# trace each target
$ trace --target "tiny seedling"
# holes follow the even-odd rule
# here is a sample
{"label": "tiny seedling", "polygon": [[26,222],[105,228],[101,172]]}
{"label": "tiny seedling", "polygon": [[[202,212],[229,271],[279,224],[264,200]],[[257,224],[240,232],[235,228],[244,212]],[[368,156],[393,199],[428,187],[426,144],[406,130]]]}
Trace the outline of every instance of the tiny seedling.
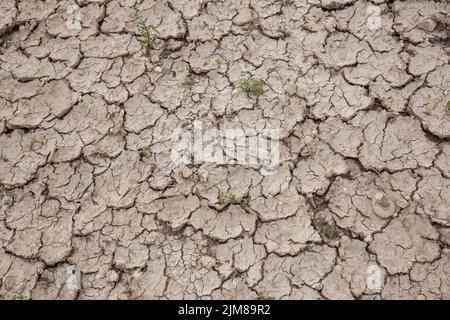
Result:
{"label": "tiny seedling", "polygon": [[132,19],[136,19],[138,16],[138,11],[136,10],[132,10],[134,11],[130,12],[129,17]]}
{"label": "tiny seedling", "polygon": [[281,0],[280,3],[281,1],[281,5],[282,7],[286,6],[290,6],[294,4],[294,0]]}
{"label": "tiny seedling", "polygon": [[223,63],[223,61],[219,58],[218,57],[215,61],[215,64],[218,69],[220,69],[222,67]]}
{"label": "tiny seedling", "polygon": [[151,150],[147,147],[142,147],[144,148],[139,148],[138,151],[140,157],[143,158],[147,158],[151,156],[152,154]]}
{"label": "tiny seedling", "polygon": [[198,82],[190,78],[186,78],[188,79],[185,79],[183,83],[182,82],[183,87],[188,88],[186,89],[192,90],[193,87],[197,84],[198,84]]}
{"label": "tiny seedling", "polygon": [[34,146],[37,144],[41,146],[43,145],[43,142],[38,139],[34,137],[31,138],[30,149],[34,149]]}
{"label": "tiny seedling", "polygon": [[431,109],[427,109],[426,111],[425,109],[425,114],[428,116],[433,116],[433,110]]}
{"label": "tiny seedling", "polygon": [[15,295],[10,299],[15,300],[28,300],[30,299],[25,296],[20,294],[16,294],[18,295]]}
{"label": "tiny seedling", "polygon": [[240,74],[243,78],[239,81],[239,86],[243,92],[248,93],[246,94],[257,96],[261,96],[264,92],[264,91],[263,87],[265,83],[263,80],[252,77],[247,73],[244,72]]}
{"label": "tiny seedling", "polygon": [[117,135],[123,138],[125,138],[127,135],[126,131],[122,129],[120,129],[117,131]]}
{"label": "tiny seedling", "polygon": [[196,186],[194,192],[196,193],[194,194],[200,195],[200,194],[203,190],[200,186]]}
{"label": "tiny seedling", "polygon": [[232,200],[233,196],[230,192],[226,192],[220,191],[218,195],[218,201],[220,204],[224,204],[227,203]]}
{"label": "tiny seedling", "polygon": [[446,113],[450,113],[450,100],[449,100],[444,108],[446,112]]}
{"label": "tiny seedling", "polygon": [[128,284],[127,286],[124,290],[123,293],[127,298],[127,299],[131,300],[133,296],[133,292],[130,286]]}
{"label": "tiny seedling", "polygon": [[240,207],[247,213],[249,213],[250,207],[250,205],[248,199],[242,199],[240,203]]}
{"label": "tiny seedling", "polygon": [[319,217],[318,217],[314,219],[313,220],[313,225],[315,228],[323,238],[325,238],[329,240],[335,240],[339,238],[339,232],[338,228],[334,225],[331,224],[324,219]]}
{"label": "tiny seedling", "polygon": [[107,149],[105,148],[103,149],[98,152],[99,156],[103,159],[109,159],[110,157],[110,156]]}
{"label": "tiny seedling", "polygon": [[152,48],[153,50],[154,42],[156,39],[157,35],[155,26],[151,24],[147,24],[145,20],[140,20],[139,24],[138,25],[138,34],[141,39],[144,43],[146,49],[146,53],[147,55]]}
{"label": "tiny seedling", "polygon": [[258,293],[256,300],[274,300],[273,298],[269,297],[267,293]]}

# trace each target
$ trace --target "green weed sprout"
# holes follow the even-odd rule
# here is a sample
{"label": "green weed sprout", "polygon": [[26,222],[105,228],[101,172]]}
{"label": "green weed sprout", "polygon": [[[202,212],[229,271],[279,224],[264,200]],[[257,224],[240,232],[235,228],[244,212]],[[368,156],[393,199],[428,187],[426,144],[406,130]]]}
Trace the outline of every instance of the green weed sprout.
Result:
{"label": "green weed sprout", "polygon": [[146,49],[146,52],[147,56],[149,52],[154,46],[154,41],[155,41],[157,37],[156,28],[155,26],[151,24],[147,24],[145,20],[140,20],[139,24],[138,25],[138,34],[141,39],[144,43],[144,45]]}
{"label": "green weed sprout", "polygon": [[251,76],[247,73],[244,72],[240,74],[243,78],[239,81],[239,86],[243,92],[248,93],[246,94],[257,96],[261,96],[264,92],[264,91],[263,87],[265,83],[263,80],[255,78]]}

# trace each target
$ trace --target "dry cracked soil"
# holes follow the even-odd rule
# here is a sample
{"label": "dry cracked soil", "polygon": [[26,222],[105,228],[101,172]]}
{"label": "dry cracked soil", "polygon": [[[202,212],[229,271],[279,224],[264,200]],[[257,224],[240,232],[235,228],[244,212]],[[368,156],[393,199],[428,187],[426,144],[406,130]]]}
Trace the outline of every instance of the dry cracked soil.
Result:
{"label": "dry cracked soil", "polygon": [[[217,0],[0,0],[0,299],[450,299],[450,21],[450,3],[445,0]],[[174,132],[191,130],[199,120],[205,129],[240,129],[260,135],[264,128],[278,128],[279,162],[269,173],[262,162],[237,163],[231,150],[216,142],[215,151],[228,155],[225,163],[185,161],[174,166]]]}

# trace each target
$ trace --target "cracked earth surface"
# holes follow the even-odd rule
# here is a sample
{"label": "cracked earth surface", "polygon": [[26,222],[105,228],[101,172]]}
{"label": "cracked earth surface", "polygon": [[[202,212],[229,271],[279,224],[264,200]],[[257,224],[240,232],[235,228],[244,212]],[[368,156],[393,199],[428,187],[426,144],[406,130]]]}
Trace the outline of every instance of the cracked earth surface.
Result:
{"label": "cracked earth surface", "polygon": [[[450,114],[444,108],[450,98],[450,5],[447,1],[331,0],[163,0],[1,0],[0,13],[0,298],[22,297],[40,299],[450,299]],[[197,119],[212,128],[243,127],[258,131],[267,126],[280,127],[280,166],[273,175],[263,175],[259,166],[199,164],[171,167],[171,133],[179,127],[190,128]],[[264,81],[264,93],[258,97],[245,94],[237,87],[243,70]],[[137,31],[140,18],[156,26],[157,38],[148,55]],[[81,28],[67,28],[68,11],[74,4],[80,7]],[[74,289],[66,284],[75,267],[80,271],[80,288]],[[370,29],[369,7],[379,10],[380,27]],[[217,198],[220,191],[233,196],[224,203]],[[196,81],[192,88],[182,86],[187,77]],[[140,148],[150,148],[150,155],[142,157]],[[378,277],[378,285],[372,285],[373,271]]]}

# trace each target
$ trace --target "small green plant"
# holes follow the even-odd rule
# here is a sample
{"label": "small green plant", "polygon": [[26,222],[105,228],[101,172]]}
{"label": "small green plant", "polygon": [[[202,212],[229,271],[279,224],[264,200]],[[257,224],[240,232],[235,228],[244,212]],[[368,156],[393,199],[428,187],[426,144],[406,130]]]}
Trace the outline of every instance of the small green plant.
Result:
{"label": "small green plant", "polygon": [[136,10],[132,10],[134,11],[130,12],[129,17],[132,19],[136,19],[138,16],[138,11]]}
{"label": "small green plant", "polygon": [[251,212],[250,211],[250,205],[248,199],[244,199],[246,198],[242,199],[240,203],[240,207],[247,213]]}
{"label": "small green plant", "polygon": [[144,148],[139,148],[138,151],[140,157],[143,158],[147,158],[151,156],[152,154],[151,150],[147,147],[142,147]]}
{"label": "small green plant", "polygon": [[218,69],[220,69],[222,67],[223,63],[223,61],[219,58],[218,57],[215,61],[215,64]]}
{"label": "small green plant", "polygon": [[329,240],[334,240],[338,239],[340,234],[338,228],[334,225],[331,224],[324,219],[320,217],[318,217],[312,220],[314,228],[318,231],[321,236]]}
{"label": "small green plant", "polygon": [[145,20],[140,20],[139,24],[138,25],[138,34],[141,39],[144,43],[146,50],[146,52],[147,56],[151,49],[153,49],[154,43],[157,37],[156,28],[155,26],[151,24],[147,24]]}
{"label": "small green plant", "polygon": [[10,299],[13,300],[28,300],[30,299],[25,296],[20,294],[17,294],[15,295]]}
{"label": "small green plant", "polygon": [[450,113],[450,100],[449,100],[444,108],[446,112],[446,113]]}
{"label": "small green plant", "polygon": [[128,284],[124,290],[123,289],[123,293],[129,301],[130,300],[131,300],[133,296],[133,292],[130,286]]}
{"label": "small green plant", "polygon": [[282,7],[286,6],[290,6],[294,4],[294,0],[281,0],[280,3],[281,1],[281,5]]}
{"label": "small green plant", "polygon": [[258,292],[256,300],[274,300],[273,298],[269,297],[267,293],[261,293],[263,292],[259,293]]}
{"label": "small green plant", "polygon": [[44,144],[42,141],[34,137],[31,138],[30,149],[34,149],[34,146],[37,144],[41,146]]}
{"label": "small green plant", "polygon": [[242,72],[241,75],[243,77],[239,82],[239,86],[243,92],[248,93],[246,94],[257,96],[261,96],[264,92],[264,91],[263,87],[265,83],[262,79],[257,79],[248,74],[249,73]]}
{"label": "small green plant", "polygon": [[105,148],[102,149],[98,152],[99,156],[103,159],[109,159],[110,157],[110,156],[107,149]]}
{"label": "small green plant", "polygon": [[194,190],[195,194],[200,195],[200,194],[203,190],[203,188],[199,186],[196,186]]}
{"label": "small green plant", "polygon": [[224,204],[229,202],[233,199],[233,195],[229,192],[225,192],[221,191],[218,195],[218,201],[220,204]]}
{"label": "small green plant", "polygon": [[119,129],[116,134],[121,137],[124,138],[128,135],[127,134],[125,130],[121,129]]}
{"label": "small green plant", "polygon": [[199,83],[191,78],[186,78],[188,79],[185,79],[183,83],[182,82],[183,87],[188,88],[186,89],[192,90],[193,87]]}

